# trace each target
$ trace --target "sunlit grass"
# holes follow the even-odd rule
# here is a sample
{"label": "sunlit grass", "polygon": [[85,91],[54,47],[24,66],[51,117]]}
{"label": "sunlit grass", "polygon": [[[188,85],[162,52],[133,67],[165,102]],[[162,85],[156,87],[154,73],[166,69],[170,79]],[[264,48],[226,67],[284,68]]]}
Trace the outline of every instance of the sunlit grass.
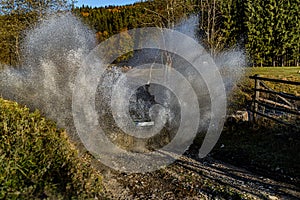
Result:
{"label": "sunlit grass", "polygon": [[65,199],[80,198],[82,199],[99,197],[101,190],[101,177],[99,173],[91,167],[91,156],[86,154],[80,157],[76,149],[69,140],[65,131],[57,129],[55,123],[48,120],[41,116],[38,111],[34,112],[30,112],[28,108],[21,106],[14,102],[4,100],[0,97],[0,199],[33,199],[38,198]]}

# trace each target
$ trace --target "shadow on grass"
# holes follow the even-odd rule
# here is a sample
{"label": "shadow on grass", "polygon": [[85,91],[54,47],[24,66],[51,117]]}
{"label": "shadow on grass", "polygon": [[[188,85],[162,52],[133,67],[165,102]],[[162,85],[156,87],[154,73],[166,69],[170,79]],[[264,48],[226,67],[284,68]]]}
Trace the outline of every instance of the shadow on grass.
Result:
{"label": "shadow on grass", "polygon": [[275,179],[287,182],[298,183],[300,182],[300,131],[293,128],[280,126],[276,125],[272,126],[262,126],[255,128],[252,126],[245,126],[241,125],[233,131],[225,130],[222,134],[216,146],[212,152],[212,156],[215,158],[235,165],[244,167],[259,174],[271,177]]}

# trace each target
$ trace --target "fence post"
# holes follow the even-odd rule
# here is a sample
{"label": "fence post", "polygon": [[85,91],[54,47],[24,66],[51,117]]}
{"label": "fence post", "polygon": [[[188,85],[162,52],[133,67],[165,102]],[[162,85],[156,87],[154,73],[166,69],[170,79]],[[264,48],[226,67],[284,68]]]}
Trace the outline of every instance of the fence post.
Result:
{"label": "fence post", "polygon": [[[258,89],[260,89],[260,80],[259,80],[255,78],[255,87],[254,102],[254,109],[255,113],[254,111],[253,116],[254,123],[257,123],[257,117],[258,107],[258,103],[257,103],[259,100],[259,93]],[[255,74],[254,77],[259,77],[259,75],[257,74]]]}

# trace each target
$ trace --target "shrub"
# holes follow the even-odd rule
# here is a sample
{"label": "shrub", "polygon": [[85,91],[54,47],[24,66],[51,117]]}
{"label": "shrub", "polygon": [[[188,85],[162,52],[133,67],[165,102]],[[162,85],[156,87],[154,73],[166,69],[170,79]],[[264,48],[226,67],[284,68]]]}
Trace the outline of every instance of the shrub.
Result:
{"label": "shrub", "polygon": [[20,106],[16,103],[4,100],[0,98],[0,199],[42,199],[46,198],[55,199],[83,199],[99,197],[101,194],[101,176],[91,165],[91,157],[87,153],[79,158],[78,152],[69,140],[65,131],[57,129],[55,123],[45,119],[40,115],[38,111],[31,113],[28,108]]}

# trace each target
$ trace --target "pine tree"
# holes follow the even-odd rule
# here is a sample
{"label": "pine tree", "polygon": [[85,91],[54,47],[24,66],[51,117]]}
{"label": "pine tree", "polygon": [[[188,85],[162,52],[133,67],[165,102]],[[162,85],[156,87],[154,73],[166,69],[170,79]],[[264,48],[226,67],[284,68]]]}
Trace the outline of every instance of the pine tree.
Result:
{"label": "pine tree", "polygon": [[247,27],[247,40],[246,47],[248,55],[251,58],[253,65],[261,65],[262,67],[264,60],[264,52],[266,49],[264,42],[263,32],[265,27],[264,26],[264,13],[263,2],[265,1],[255,0],[250,1],[250,0],[246,2],[246,13],[247,21],[245,22]]}
{"label": "pine tree", "polygon": [[247,1],[246,5],[247,13],[246,11],[247,17],[246,23],[247,29],[247,42],[246,47],[248,53],[251,57],[254,65],[267,66],[279,66],[295,64],[296,66],[299,61],[299,42],[300,44],[299,35],[299,17],[298,17],[300,1],[298,0],[291,0],[287,1],[283,0],[267,0],[263,1],[259,0],[254,0],[252,1]]}

